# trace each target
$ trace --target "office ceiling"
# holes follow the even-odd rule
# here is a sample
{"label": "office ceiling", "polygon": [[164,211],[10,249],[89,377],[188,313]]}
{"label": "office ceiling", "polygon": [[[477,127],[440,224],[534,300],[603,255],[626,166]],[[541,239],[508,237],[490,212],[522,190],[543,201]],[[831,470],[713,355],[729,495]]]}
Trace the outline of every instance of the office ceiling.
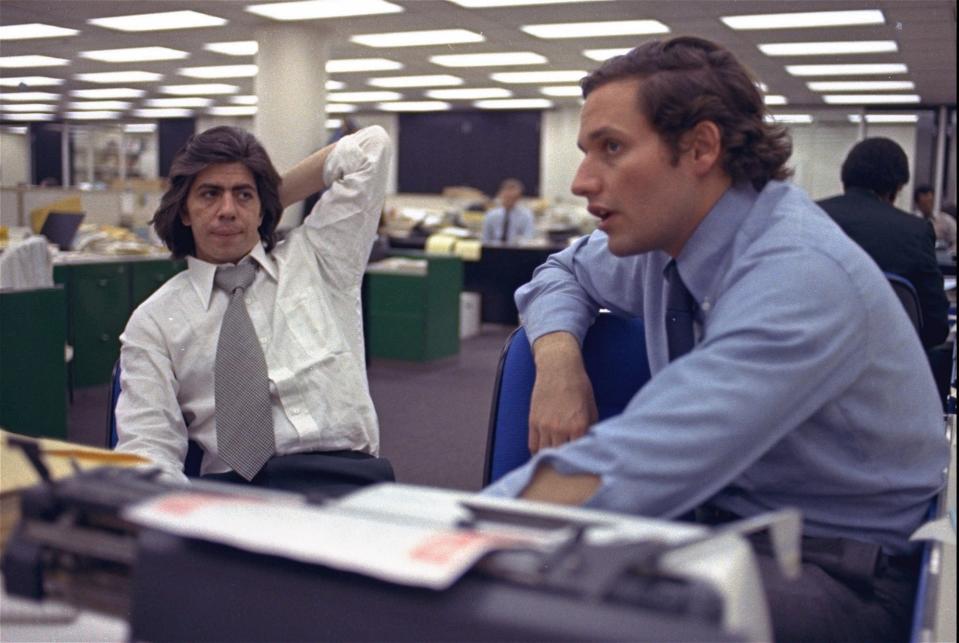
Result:
{"label": "office ceiling", "polygon": [[[624,48],[656,36],[622,36],[543,40],[521,31],[521,25],[570,22],[656,19],[669,27],[671,35],[686,34],[703,36],[729,47],[768,87],[768,93],[785,96],[789,105],[774,108],[782,113],[825,106],[822,95],[806,87],[810,80],[912,80],[916,89],[897,93],[919,94],[921,106],[956,105],[956,4],[954,0],[740,0],[723,2],[711,0],[615,0],[476,9],[462,7],[447,0],[389,0],[404,9],[399,13],[282,23],[244,10],[252,3],[229,0],[122,0],[1,0],[0,26],[41,23],[80,30],[76,36],[40,39],[0,41],[0,57],[38,54],[70,60],[69,65],[52,67],[0,68],[0,79],[27,76],[49,76],[65,80],[61,86],[27,87],[0,87],[0,107],[11,105],[10,95],[24,90],[59,93],[58,109],[64,112],[74,90],[124,86],[147,90],[145,97],[131,101],[133,110],[149,98],[171,98],[159,90],[164,85],[222,81],[239,87],[238,95],[255,95],[254,78],[235,78],[207,81],[179,75],[179,68],[255,63],[254,56],[235,57],[204,50],[205,43],[250,40],[259,26],[282,24],[316,25],[318,37],[330,38],[330,59],[382,57],[403,63],[403,69],[385,72],[333,73],[329,77],[346,85],[340,91],[369,91],[368,78],[449,73],[464,79],[461,88],[507,87],[515,98],[544,98],[539,85],[507,85],[490,79],[490,73],[502,71],[587,70],[600,64],[582,54],[585,49]],[[885,24],[868,26],[734,31],[719,20],[723,15],[879,8],[884,13]],[[135,33],[122,32],[87,24],[92,18],[188,9],[227,19],[225,26]],[[889,53],[846,55],[770,57],[758,51],[758,43],[894,39],[899,51]],[[403,31],[457,28],[482,33],[485,42],[451,45],[375,48],[349,42],[350,35]],[[547,64],[496,68],[441,67],[428,60],[436,54],[495,52],[531,50],[549,59]],[[909,73],[894,76],[794,77],[785,71],[786,64],[850,63],[905,63]],[[188,51],[191,56],[182,60],[133,63],[101,63],[78,56],[81,51],[156,45]],[[76,73],[139,70],[164,74],[163,80],[146,83],[96,84],[75,79]],[[400,89],[404,100],[424,100],[426,88]],[[577,104],[577,97],[549,97],[557,106]],[[472,101],[451,101],[454,108],[472,108]],[[232,105],[230,97],[218,96],[215,105]],[[375,104],[359,104],[360,111],[376,111]],[[1,121],[11,113],[4,110]]]}

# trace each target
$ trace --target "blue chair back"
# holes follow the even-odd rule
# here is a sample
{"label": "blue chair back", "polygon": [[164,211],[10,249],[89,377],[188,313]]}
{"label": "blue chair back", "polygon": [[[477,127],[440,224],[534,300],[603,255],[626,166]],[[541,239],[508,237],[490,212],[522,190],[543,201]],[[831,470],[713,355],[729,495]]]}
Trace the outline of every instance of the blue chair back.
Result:
{"label": "blue chair back", "polygon": [[[535,367],[529,342],[524,327],[519,327],[509,337],[500,359],[494,390],[488,435],[484,473],[484,486],[493,482],[529,460],[528,437],[528,423],[531,393],[535,379]],[[600,421],[619,414],[637,392],[650,378],[642,320],[621,318],[605,313],[599,315],[584,339],[583,353],[585,367],[592,384]]]}
{"label": "blue chair back", "polygon": [[[120,362],[118,359],[114,366],[111,379],[110,398],[108,422],[108,439],[107,448],[114,449],[118,441],[115,410],[118,399],[121,392],[121,369]],[[184,465],[184,472],[187,476],[194,477],[199,476],[203,455],[202,448],[195,442],[190,440],[188,444],[188,450]]]}
{"label": "blue chair back", "polygon": [[885,274],[890,284],[906,311],[916,330],[921,332],[923,325],[922,309],[920,303],[917,291],[911,282],[907,279],[897,274],[887,272]]}

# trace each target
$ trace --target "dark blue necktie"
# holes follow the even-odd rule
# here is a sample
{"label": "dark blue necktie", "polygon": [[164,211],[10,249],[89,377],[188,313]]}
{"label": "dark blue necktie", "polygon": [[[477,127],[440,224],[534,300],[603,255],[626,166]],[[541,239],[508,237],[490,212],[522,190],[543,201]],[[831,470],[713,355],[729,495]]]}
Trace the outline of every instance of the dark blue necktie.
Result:
{"label": "dark blue necktie", "polygon": [[669,358],[671,362],[693,349],[695,341],[694,332],[694,323],[696,308],[696,302],[680,277],[675,260],[671,260],[664,270],[667,286],[666,324]]}

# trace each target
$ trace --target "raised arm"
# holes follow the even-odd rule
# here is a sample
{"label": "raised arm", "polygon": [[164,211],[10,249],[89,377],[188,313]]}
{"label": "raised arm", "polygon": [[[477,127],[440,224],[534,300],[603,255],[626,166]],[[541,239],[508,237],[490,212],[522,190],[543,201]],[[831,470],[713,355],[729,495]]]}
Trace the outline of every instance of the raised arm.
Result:
{"label": "raised arm", "polygon": [[337,143],[332,143],[315,152],[300,162],[283,175],[279,193],[281,204],[285,208],[294,203],[301,201],[311,194],[327,188],[324,181],[324,168],[328,157]]}

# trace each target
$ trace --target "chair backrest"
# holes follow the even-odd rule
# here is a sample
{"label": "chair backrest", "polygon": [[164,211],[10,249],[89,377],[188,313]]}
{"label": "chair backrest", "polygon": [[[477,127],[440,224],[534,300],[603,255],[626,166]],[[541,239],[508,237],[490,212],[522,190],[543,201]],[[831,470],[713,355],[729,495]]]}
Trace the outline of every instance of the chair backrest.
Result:
{"label": "chair backrest", "polygon": [[[107,448],[113,449],[118,441],[115,410],[121,391],[121,368],[119,358],[113,368],[111,380],[109,409],[108,414],[108,439]],[[188,444],[188,450],[184,465],[184,472],[187,476],[194,477],[199,476],[203,455],[202,448],[195,442],[190,440]]]}
{"label": "chair backrest", "polygon": [[[484,472],[484,486],[493,482],[524,463],[531,457],[528,447],[528,422],[531,394],[535,377],[535,367],[528,339],[524,328],[520,327],[510,335],[500,359],[491,408]],[[592,384],[600,421],[619,414],[650,377],[646,353],[644,327],[641,320],[620,318],[605,313],[599,315],[587,334],[583,346],[584,363]]]}
{"label": "chair backrest", "polygon": [[921,331],[923,327],[922,309],[921,308],[917,291],[911,282],[907,279],[899,275],[887,272],[885,274],[890,284],[906,311],[909,317],[917,331]]}

